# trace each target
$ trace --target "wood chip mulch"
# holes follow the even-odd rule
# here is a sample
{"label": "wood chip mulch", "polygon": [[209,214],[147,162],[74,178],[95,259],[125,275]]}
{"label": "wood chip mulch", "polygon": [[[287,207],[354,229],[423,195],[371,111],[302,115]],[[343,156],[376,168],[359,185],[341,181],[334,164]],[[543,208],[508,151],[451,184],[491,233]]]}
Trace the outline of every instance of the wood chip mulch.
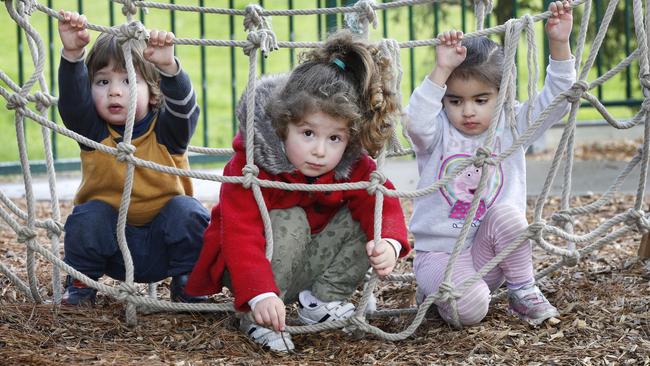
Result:
{"label": "wood chip mulch", "polygon": [[[413,336],[404,341],[390,342],[368,336],[357,339],[338,330],[293,336],[297,353],[290,355],[279,355],[264,350],[238,331],[234,315],[229,313],[207,314],[177,313],[138,314],[138,326],[130,327],[125,324],[123,304],[100,293],[95,308],[72,308],[30,303],[4,276],[0,275],[0,365],[224,365],[228,364],[259,365],[279,364],[290,365],[362,364],[367,365],[501,365],[650,365],[650,263],[636,257],[641,235],[635,232],[583,258],[575,267],[562,269],[541,280],[540,285],[550,301],[558,307],[562,316],[538,327],[532,327],[506,313],[506,299],[495,300],[486,318],[479,325],[458,330],[450,328],[434,314],[429,315]],[[0,222],[0,261],[26,280],[25,251],[8,225]],[[412,305],[415,287],[410,283],[382,283],[376,292],[380,308],[404,308]],[[576,225],[576,233],[591,230],[604,220],[631,207],[635,197],[620,194],[611,204],[594,214],[580,218]],[[412,322],[412,314],[389,318],[371,319],[371,323],[388,332],[401,332]],[[39,284],[46,299],[51,299],[51,266],[37,254]],[[557,260],[535,248],[535,264],[540,269]],[[573,198],[572,206],[594,201],[596,196],[582,196]],[[551,199],[545,210],[545,217],[559,207],[558,199]],[[412,256],[399,265],[398,272],[411,272]],[[39,203],[38,217],[49,218],[49,209],[46,203]],[[168,299],[167,284],[160,285],[160,296]],[[70,203],[62,203],[63,218],[70,212]],[[404,210],[410,212],[410,202],[404,201]],[[47,243],[42,233],[39,242]]]}

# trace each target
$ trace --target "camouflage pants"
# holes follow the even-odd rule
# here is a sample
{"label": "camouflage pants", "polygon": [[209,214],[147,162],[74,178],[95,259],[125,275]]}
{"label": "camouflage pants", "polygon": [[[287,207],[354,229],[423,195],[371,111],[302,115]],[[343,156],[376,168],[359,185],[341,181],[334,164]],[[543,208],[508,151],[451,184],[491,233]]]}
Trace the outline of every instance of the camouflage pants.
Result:
{"label": "camouflage pants", "polygon": [[349,298],[363,279],[369,267],[368,257],[365,251],[366,237],[358,222],[354,220],[347,208],[342,208],[319,234],[311,235],[308,221],[304,209],[297,207],[270,211],[274,240],[273,257],[271,263],[276,283],[281,292],[281,298],[287,303],[296,301],[299,292],[310,289],[317,298],[323,301],[345,300]]}

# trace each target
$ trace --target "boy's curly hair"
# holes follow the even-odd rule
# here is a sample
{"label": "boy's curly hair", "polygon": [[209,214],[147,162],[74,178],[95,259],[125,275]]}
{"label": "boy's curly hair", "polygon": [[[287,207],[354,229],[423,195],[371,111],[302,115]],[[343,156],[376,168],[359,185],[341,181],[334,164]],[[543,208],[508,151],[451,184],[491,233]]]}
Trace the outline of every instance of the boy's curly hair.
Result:
{"label": "boy's curly hair", "polygon": [[305,115],[318,111],[349,121],[349,148],[360,145],[374,158],[391,136],[393,115],[400,111],[400,105],[396,92],[391,90],[392,68],[390,60],[381,54],[376,46],[346,30],[342,30],[330,36],[323,46],[314,50],[301,54],[301,63],[291,73],[289,79],[281,92],[277,93],[267,105],[267,111],[279,136],[285,140],[289,123],[299,123]]}
{"label": "boy's curly hair", "polygon": [[[115,35],[107,33],[102,33],[97,39],[90,50],[86,59],[86,63],[88,70],[91,86],[94,81],[95,74],[101,69],[113,63],[114,70],[126,70],[125,57],[122,49]],[[144,81],[147,83],[150,95],[151,105],[153,109],[157,109],[161,107],[163,100],[160,88],[160,75],[153,64],[144,59],[143,52],[147,44],[143,41],[132,44],[131,50],[134,67],[141,75]]]}

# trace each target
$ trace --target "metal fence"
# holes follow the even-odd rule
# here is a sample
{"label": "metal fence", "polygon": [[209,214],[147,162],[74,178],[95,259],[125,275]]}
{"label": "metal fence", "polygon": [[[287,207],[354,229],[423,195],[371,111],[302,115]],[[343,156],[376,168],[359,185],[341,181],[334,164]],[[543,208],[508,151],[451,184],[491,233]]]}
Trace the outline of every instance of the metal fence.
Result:
{"label": "metal fence", "polygon": [[[208,70],[205,46],[200,46],[200,64],[199,80],[193,80],[194,85],[200,85],[197,91],[202,112],[200,119],[200,145],[209,147],[211,135],[224,132],[212,130],[209,122],[211,117],[208,99],[209,93],[220,93],[230,99],[230,127],[227,132],[232,136],[237,127],[237,122],[233,112],[242,89],[237,87],[239,81],[236,69],[238,62],[247,62],[242,53],[233,47],[229,51],[229,60],[221,60],[220,65],[228,65],[230,83],[227,97],[224,90],[209,90],[206,80],[208,75],[216,70]],[[473,30],[473,2],[468,0],[457,0],[425,6],[409,7],[406,11],[407,32],[410,40],[416,37],[416,23],[432,21],[431,38],[445,28],[444,13],[440,7],[453,8],[459,18],[462,31]],[[597,88],[597,96],[605,106],[639,106],[642,100],[640,96],[635,98],[633,91],[639,89],[632,76],[633,69],[628,68],[623,76],[625,92],[616,98],[606,98],[601,87]],[[41,34],[49,46],[49,65],[48,69],[51,93],[57,94],[56,75],[56,65],[59,50],[55,49],[56,21],[48,16],[47,23],[47,34]],[[76,10],[83,14],[87,6],[97,7],[106,6],[110,26],[123,21],[119,4],[108,1],[99,5],[97,0],[90,1],[76,0]],[[621,51],[627,55],[632,52],[634,31],[631,19],[632,0],[625,0],[622,5],[623,9],[624,39]],[[416,59],[416,51],[412,48],[405,51],[409,56],[401,61],[405,71],[406,92],[412,91],[415,86],[418,73]],[[326,36],[328,30],[343,26],[342,15],[318,15],[313,25],[320,41]],[[19,84],[23,84],[25,76],[25,41],[20,28],[16,25],[17,55],[17,76]],[[59,159],[58,136],[53,134],[53,152],[57,170],[76,170],[80,168],[79,159]],[[352,5],[356,0],[300,0],[300,5],[304,8],[308,5],[319,8]],[[380,35],[385,38],[391,38],[392,32],[389,10],[380,12]],[[271,3],[275,6],[282,6],[286,9],[294,9],[297,1],[293,0],[259,0],[258,4],[263,7]],[[15,174],[21,171],[20,165],[17,161],[0,163],[0,174]],[[230,39],[234,39],[241,17],[227,16]],[[508,2],[511,10],[510,17],[520,17],[523,13],[517,0],[503,0],[502,4]],[[206,17],[204,13],[198,13],[198,36],[202,38],[206,37]],[[596,27],[600,22],[600,17],[605,5],[603,1],[595,0],[593,8]],[[176,33],[178,26],[176,13],[172,9],[169,13],[168,29]],[[191,163],[217,161],[220,157],[197,155],[190,158]],[[294,41],[296,33],[296,28],[293,17],[289,17],[287,40]],[[292,68],[296,61],[295,51],[290,48],[285,70]],[[604,73],[601,57],[596,62],[597,77]],[[31,168],[36,172],[44,171],[44,165],[35,161]],[[197,0],[195,5],[202,7],[212,5],[209,0]],[[259,68],[262,74],[267,72],[266,61],[262,58]],[[59,120],[58,112],[52,107],[50,117],[55,122]],[[141,10],[139,16],[141,22],[147,25],[147,15]],[[544,0],[537,3],[538,9],[545,9],[549,1]],[[228,8],[236,8],[235,0],[228,0]],[[47,6],[51,8],[56,5],[53,0],[47,0]],[[487,18],[488,23],[496,24],[496,18]],[[176,4],[177,0],[167,0],[171,4]],[[549,52],[545,48],[545,56]]]}

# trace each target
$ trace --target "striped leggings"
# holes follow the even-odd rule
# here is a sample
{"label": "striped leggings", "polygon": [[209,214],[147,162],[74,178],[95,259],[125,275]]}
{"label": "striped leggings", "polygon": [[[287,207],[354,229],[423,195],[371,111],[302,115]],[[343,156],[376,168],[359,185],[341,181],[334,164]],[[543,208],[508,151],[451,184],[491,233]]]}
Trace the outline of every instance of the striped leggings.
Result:
{"label": "striped leggings", "polygon": [[[488,210],[476,234],[473,245],[461,252],[454,265],[451,280],[455,288],[472,276],[520,235],[527,226],[526,218],[517,208],[507,205],[497,205]],[[517,288],[534,282],[531,244],[527,239],[481,279],[469,287],[457,301],[458,313],[462,325],[471,325],[480,322],[487,313],[490,300],[490,293],[499,287],[505,281],[509,287]],[[418,287],[418,301],[422,300],[428,295],[436,292],[443,280],[450,253],[429,251],[417,251],[414,261],[414,270]],[[450,322],[453,318],[452,307],[446,302],[435,302],[439,313],[445,321]]]}

